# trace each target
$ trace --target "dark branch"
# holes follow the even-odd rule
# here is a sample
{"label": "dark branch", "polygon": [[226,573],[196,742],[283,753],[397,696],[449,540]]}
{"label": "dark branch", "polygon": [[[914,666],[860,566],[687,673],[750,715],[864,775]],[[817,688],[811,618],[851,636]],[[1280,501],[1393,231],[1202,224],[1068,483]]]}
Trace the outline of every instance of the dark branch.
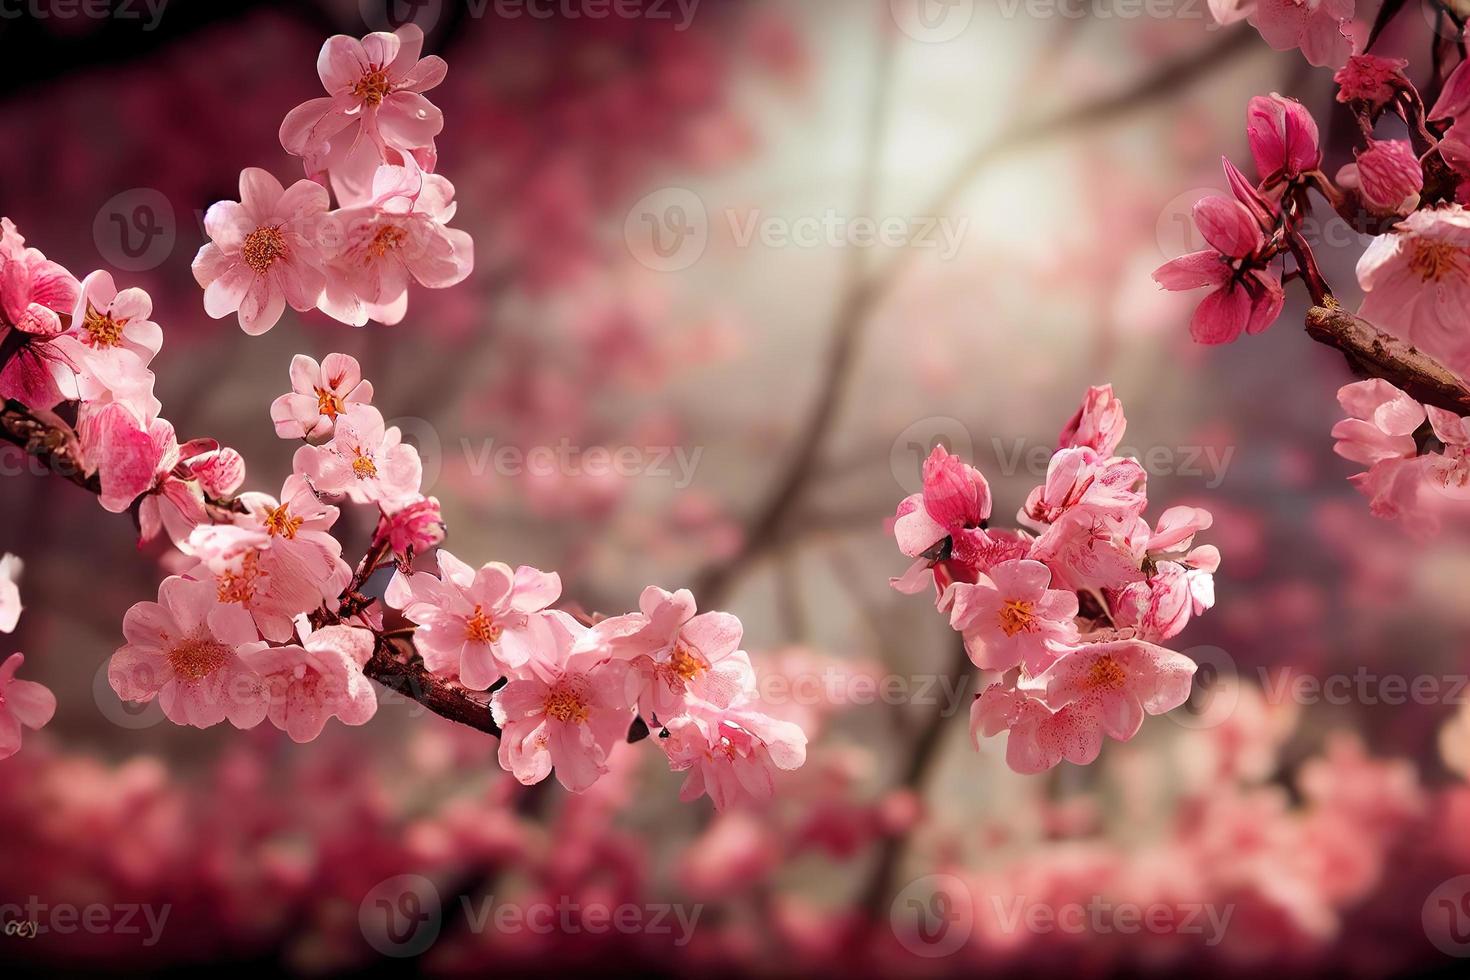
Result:
{"label": "dark branch", "polygon": [[1312,307],[1307,313],[1306,330],[1313,339],[1339,350],[1356,373],[1389,381],[1420,402],[1441,408],[1460,416],[1470,415],[1470,389],[1460,377],[1435,359],[1400,339],[1382,331],[1367,321],[1347,312],[1330,300],[1327,305]]}

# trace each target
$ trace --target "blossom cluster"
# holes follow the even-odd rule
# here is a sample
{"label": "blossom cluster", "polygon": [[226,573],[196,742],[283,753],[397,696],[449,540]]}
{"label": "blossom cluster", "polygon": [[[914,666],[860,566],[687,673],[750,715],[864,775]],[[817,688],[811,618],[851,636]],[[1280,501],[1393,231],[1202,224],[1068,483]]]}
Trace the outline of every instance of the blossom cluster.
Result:
{"label": "blossom cluster", "polygon": [[[1194,207],[1194,221],[1207,247],[1165,263],[1153,276],[1167,290],[1210,288],[1191,319],[1191,335],[1202,344],[1226,343],[1268,328],[1282,313],[1287,279],[1303,280],[1315,305],[1335,311],[1338,304],[1318,265],[1307,230],[1316,196],[1353,230],[1373,237],[1356,264],[1356,276],[1364,297],[1357,314],[1371,326],[1429,356],[1454,375],[1470,375],[1470,331],[1465,330],[1464,311],[1470,307],[1470,141],[1470,62],[1437,58],[1423,92],[1410,76],[1407,60],[1366,53],[1367,39],[1350,2],[1310,4],[1264,0],[1254,4],[1212,4],[1222,22],[1249,15],[1269,43],[1280,49],[1299,47],[1314,65],[1336,67],[1337,101],[1357,121],[1353,161],[1327,176],[1317,122],[1303,104],[1277,94],[1253,98],[1248,106],[1246,131],[1257,177],[1253,181],[1227,159],[1223,162],[1231,197],[1208,196]],[[1410,466],[1382,466],[1355,480],[1381,516],[1399,516],[1420,493],[1423,475],[1443,476],[1444,465],[1427,462]],[[1382,384],[1343,388],[1342,403],[1360,421],[1375,413],[1393,415],[1402,401],[1393,367],[1369,369]],[[1401,446],[1343,448],[1339,452],[1365,464],[1406,456]],[[1384,419],[1385,432],[1398,439],[1426,421],[1423,409],[1405,432],[1414,411]]]}
{"label": "blossom cluster", "polygon": [[265,170],[250,167],[240,172],[240,200],[215,203],[204,216],[210,241],[197,254],[192,270],[204,293],[205,311],[216,319],[234,312],[246,333],[261,334],[275,326],[287,305],[298,311],[317,309],[342,322],[360,326],[369,321],[396,324],[406,315],[409,282],[437,290],[463,281],[473,266],[473,241],[467,233],[447,226],[456,211],[454,185],[437,172],[435,139],[444,127],[441,111],[423,95],[444,80],[448,65],[438,56],[420,57],[425,35],[416,25],[406,24],[393,33],[375,32],[361,39],[336,34],[325,43],[318,58],[318,73],[328,96],[301,103],[286,116],[279,131],[282,147],[302,160],[307,176],[287,187]]}
{"label": "blossom cluster", "polygon": [[912,594],[934,585],[937,609],[947,615],[976,668],[1001,674],[975,700],[970,721],[975,738],[1009,732],[1006,761],[1019,772],[1035,773],[1065,760],[1083,765],[1097,758],[1105,735],[1126,742],[1138,732],[1145,714],[1162,714],[1188,699],[1196,663],[1160,644],[1180,634],[1191,618],[1214,605],[1213,575],[1220,563],[1218,548],[1193,542],[1213,521],[1207,510],[1191,507],[1169,507],[1152,527],[1146,519],[1146,472],[1136,460],[1112,455],[1126,430],[1125,411],[1109,386],[1093,387],[1062,433],[1043,484],[1033,489],[1017,515],[1020,528],[990,528],[991,492],[984,475],[938,445],[923,467],[923,491],[901,501],[892,528],[901,552],[916,560],[894,586]]}

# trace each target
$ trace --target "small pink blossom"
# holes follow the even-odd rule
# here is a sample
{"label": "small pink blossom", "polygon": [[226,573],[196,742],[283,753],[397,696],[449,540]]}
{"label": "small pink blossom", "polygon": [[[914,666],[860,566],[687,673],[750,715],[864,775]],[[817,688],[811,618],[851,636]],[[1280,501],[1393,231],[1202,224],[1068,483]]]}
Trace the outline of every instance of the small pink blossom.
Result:
{"label": "small pink blossom", "polygon": [[667,736],[661,740],[673,771],[688,771],[679,798],[688,803],[707,793],[717,810],[724,810],[741,801],[761,805],[773,796],[776,770],[793,771],[806,763],[807,737],[796,724],[770,717],[755,709],[749,698],[739,698],[727,706],[697,701],[687,714],[666,722]]}
{"label": "small pink blossom", "polygon": [[219,446],[216,440],[208,438],[193,439],[180,447],[180,465],[193,479],[197,480],[202,491],[207,497],[217,500],[228,498],[235,493],[244,482],[245,474],[245,463],[240,453],[232,448]]}
{"label": "small pink blossom", "polygon": [[351,405],[371,403],[373,392],[371,383],[363,379],[358,361],[349,355],[334,353],[327,355],[320,364],[306,354],[294,354],[290,368],[291,392],[280,396],[272,403],[270,411],[276,434],[285,439],[299,439],[330,435],[333,431],[335,420],[346,412]]}
{"label": "small pink blossom", "polygon": [[1424,406],[1387,381],[1375,378],[1348,384],[1338,390],[1338,401],[1350,417],[1335,424],[1331,433],[1335,440],[1334,451],[1343,458],[1369,466],[1387,459],[1409,458],[1418,454],[1413,434],[1427,419]]}
{"label": "small pink blossom", "polygon": [[116,651],[109,666],[109,681],[120,699],[145,703],[157,697],[166,716],[177,724],[206,728],[226,719],[237,728],[251,728],[266,717],[269,696],[259,675],[248,665],[248,658],[265,648],[248,614],[239,608],[218,603],[213,584],[170,575],[159,587],[159,602],[139,602],[129,609],[122,624],[126,643]]}
{"label": "small pink blossom", "polygon": [[1112,384],[1089,387],[1082,404],[1063,429],[1058,442],[1058,449],[1086,446],[1103,456],[1111,456],[1126,432],[1126,420],[1122,403],[1114,396]]}
{"label": "small pink blossom", "polygon": [[23,561],[13,554],[5,553],[0,559],[0,632],[11,633],[16,628],[23,606],[18,585],[19,578],[23,569]]}
{"label": "small pink blossom", "polygon": [[1470,213],[1458,204],[1413,212],[1389,233],[1375,238],[1361,257],[1356,268],[1359,282],[1366,294],[1359,311],[1362,317],[1435,357],[1457,372],[1470,373],[1470,332],[1465,329],[1464,310],[1470,309]]}
{"label": "small pink blossom", "polygon": [[0,761],[14,755],[20,749],[23,727],[38,730],[50,722],[56,710],[56,698],[50,690],[40,683],[19,679],[15,676],[25,660],[21,653],[12,653],[0,666]]}
{"label": "small pink blossom", "polygon": [[502,729],[499,751],[500,765],[526,786],[544,780],[554,767],[557,781],[571,792],[583,792],[608,770],[607,760],[614,747],[625,738],[633,715],[625,690],[627,665],[624,661],[603,661],[601,652],[578,644],[586,629],[564,614],[552,613],[540,618],[550,642],[524,675],[511,680],[491,697],[492,717]]}
{"label": "small pink blossom", "polygon": [[365,724],[377,711],[377,699],[372,684],[361,670],[373,653],[374,637],[370,631],[342,625],[328,626],[312,631],[304,619],[298,623],[301,644],[267,648],[251,657],[252,666],[263,676],[269,699],[268,719],[297,743],[311,742],[322,732],[328,719],[334,716],[349,727]]}
{"label": "small pink blossom", "polygon": [[1410,92],[1414,88],[1403,71],[1408,65],[1407,60],[1367,54],[1351,56],[1345,65],[1333,75],[1338,86],[1337,101],[1344,103],[1360,103],[1375,114],[1383,110],[1402,92]]}
{"label": "small pink blossom", "polygon": [[981,473],[941,446],[936,446],[923,464],[923,491],[903,499],[898,508],[892,528],[901,551],[911,557],[919,556],[949,535],[965,528],[976,528],[990,515],[991,501],[989,485]]}
{"label": "small pink blossom", "polygon": [[1214,287],[1197,308],[1191,321],[1191,336],[1199,343],[1216,344],[1234,341],[1243,332],[1253,334],[1263,331],[1277,319],[1285,302],[1279,274],[1257,256],[1266,243],[1259,222],[1243,204],[1220,197],[1208,197],[1195,204],[1194,219],[1210,248],[1176,258],[1157,269],[1152,276],[1165,289],[1175,291]]}
{"label": "small pink blossom", "polygon": [[[446,227],[455,212],[454,188],[445,177],[412,171],[414,184],[407,210],[401,210],[401,187],[391,186],[367,205],[337,212],[344,229],[340,244],[327,258],[328,280],[319,304],[323,312],[343,322],[361,326],[370,319],[389,325],[398,323],[406,313],[408,285],[413,281],[426,288],[446,288],[462,281],[473,269],[473,241],[465,231]],[[406,168],[381,167],[378,173],[391,175]]]}
{"label": "small pink blossom", "polygon": [[90,274],[80,284],[80,294],[72,314],[69,328],[51,342],[69,364],[68,378],[57,378],[68,397],[92,401],[107,392],[126,393],[135,390],[142,381],[141,375],[162,346],[162,329],[151,320],[152,301],[144,290],[135,287],[118,291],[110,272],[99,270]]}
{"label": "small pink blossom", "polygon": [[1273,93],[1269,96],[1257,96],[1250,100],[1247,113],[1247,136],[1259,177],[1268,184],[1294,180],[1320,167],[1322,158],[1317,124],[1308,111],[1300,102]]}
{"label": "small pink blossom", "polygon": [[1055,711],[1078,704],[1096,706],[1098,724],[1107,735],[1122,742],[1131,739],[1141,726],[1144,715],[1163,714],[1187,701],[1197,664],[1183,655],[1135,638],[1085,644],[1062,657],[1036,679],[1046,705]]}
{"label": "small pink blossom", "polygon": [[1022,664],[1032,674],[1042,671],[1057,657],[1057,648],[1077,641],[1078,598],[1072,591],[1048,588],[1052,578],[1050,570],[1041,562],[1030,560],[1011,560],[995,565],[973,585],[958,583],[952,586],[951,627],[963,633],[965,646],[971,660],[982,669],[1005,671]]}
{"label": "small pink blossom", "polygon": [[352,404],[336,421],[333,439],[323,446],[304,446],[298,449],[293,460],[294,471],[307,477],[319,492],[333,495],[345,493],[355,503],[379,502],[392,503],[418,497],[422,477],[422,465],[418,453],[411,445],[403,443],[399,427],[386,427],[381,414],[372,405]]}
{"label": "small pink blossom", "polygon": [[34,410],[50,410],[66,397],[56,376],[68,377],[72,367],[62,351],[50,343],[65,330],[81,288],[74,275],[36,249],[28,247],[8,217],[0,220],[0,337],[15,344],[15,349],[0,370],[0,398],[14,399]]}
{"label": "small pink blossom", "polygon": [[375,546],[386,542],[395,554],[405,559],[428,550],[443,541],[445,536],[445,526],[438,499],[433,497],[419,497],[400,502],[384,503],[374,538]]}
{"label": "small pink blossom", "polygon": [[429,670],[453,678],[472,690],[486,690],[504,675],[520,676],[551,652],[554,639],[550,621],[541,613],[561,596],[560,576],[523,565],[514,570],[500,562],[487,563],[476,570],[441,548],[437,554],[439,574],[396,572],[386,591],[386,601],[419,626],[414,641]]}
{"label": "small pink blossom", "polygon": [[1097,708],[1093,702],[1078,703],[1053,711],[1039,700],[997,684],[987,689],[971,706],[971,738],[978,747],[979,739],[1007,731],[1006,762],[1012,770],[1022,774],[1036,774],[1052,768],[1064,760],[1077,765],[1090,765],[1100,754],[1103,736],[1097,717]]}
{"label": "small pink blossom", "polygon": [[137,501],[141,542],[153,539],[162,529],[175,544],[181,544],[195,527],[207,520],[203,490],[192,472],[182,462],[182,454],[171,422],[157,417],[145,426],[122,404],[112,403],[85,415],[77,428],[84,460],[98,475],[100,486],[99,500],[106,511],[123,513]]}
{"label": "small pink blossom", "polygon": [[1371,140],[1366,150],[1356,151],[1356,163],[1345,166],[1339,171],[1337,179],[1340,186],[1357,190],[1372,212],[1381,215],[1406,215],[1418,206],[1423,185],[1423,169],[1410,143],[1405,140]]}
{"label": "small pink blossom", "polygon": [[274,176],[258,168],[246,168],[240,174],[240,202],[215,202],[205,215],[205,229],[212,240],[202,247],[191,265],[196,280],[203,289],[206,314],[217,319],[235,311],[246,334],[258,335],[270,330],[279,320],[287,304],[299,312],[315,308],[326,281],[318,245],[319,223],[330,203],[326,190],[311,180],[299,180],[286,190]]}
{"label": "small pink blossom", "polygon": [[424,36],[418,26],[408,23],[393,33],[375,32],[360,39],[335,34],[324,43],[317,61],[318,74],[329,96],[308,101],[291,110],[280,127],[279,138],[287,152],[303,158],[309,176],[326,172],[340,203],[349,208],[368,196],[374,171],[380,163],[401,164],[409,154],[427,169],[433,169],[434,140],[444,126],[441,112],[422,94],[440,84],[447,72],[447,65],[439,56],[420,57]]}
{"label": "small pink blossom", "polygon": [[[738,677],[743,677],[741,662],[748,671],[750,662],[738,650],[744,631],[739,619],[727,612],[708,612],[696,615],[695,597],[685,588],[672,593],[651,585],[640,595],[640,612],[603,620],[592,629],[588,640],[605,645],[612,657],[629,661],[639,681],[638,707],[648,721],[664,721],[682,712],[687,694],[715,700],[728,697],[717,691],[738,689]],[[739,653],[739,661],[725,662]]]}

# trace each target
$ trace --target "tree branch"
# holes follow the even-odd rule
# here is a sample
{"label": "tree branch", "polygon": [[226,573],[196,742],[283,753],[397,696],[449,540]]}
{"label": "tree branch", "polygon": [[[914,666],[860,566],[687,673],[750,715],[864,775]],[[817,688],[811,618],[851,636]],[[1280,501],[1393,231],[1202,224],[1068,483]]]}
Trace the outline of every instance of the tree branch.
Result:
{"label": "tree branch", "polygon": [[1313,339],[1341,351],[1354,372],[1387,380],[1420,402],[1450,411],[1459,416],[1470,415],[1470,389],[1460,377],[1435,359],[1402,340],[1386,333],[1364,320],[1346,311],[1330,299],[1325,305],[1311,307],[1306,316],[1306,331]]}

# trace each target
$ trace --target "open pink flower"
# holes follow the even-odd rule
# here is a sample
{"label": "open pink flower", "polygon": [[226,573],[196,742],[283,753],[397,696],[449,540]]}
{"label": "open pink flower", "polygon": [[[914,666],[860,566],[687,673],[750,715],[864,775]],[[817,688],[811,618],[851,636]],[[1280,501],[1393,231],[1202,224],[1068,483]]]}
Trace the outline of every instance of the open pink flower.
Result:
{"label": "open pink flower", "polygon": [[158,602],[139,602],[129,609],[122,624],[126,643],[116,651],[109,666],[109,680],[115,692],[124,700],[147,703],[157,697],[166,716],[177,724],[206,728],[226,719],[237,728],[251,728],[267,716],[268,696],[259,674],[248,665],[247,658],[265,648],[248,614],[239,608],[218,603],[213,584],[170,575],[160,586]]}
{"label": "open pink flower", "polygon": [[392,326],[406,314],[408,284],[413,281],[427,288],[445,288],[461,282],[473,268],[473,241],[466,232],[446,227],[455,212],[453,185],[441,176],[387,166],[378,169],[391,182],[395,173],[408,172],[413,185],[407,210],[400,209],[403,201],[396,186],[384,190],[367,205],[337,212],[344,229],[340,243],[327,258],[328,280],[319,305],[323,312],[341,321],[359,326],[371,319]]}
{"label": "open pink flower", "polygon": [[15,630],[23,606],[17,582],[23,569],[23,560],[12,554],[6,553],[0,559],[0,632],[9,633]]}
{"label": "open pink flower", "polygon": [[1186,656],[1138,639],[1123,639],[1086,644],[1064,655],[1036,679],[1046,704],[1055,711],[1074,705],[1095,706],[1097,723],[1107,735],[1122,742],[1131,739],[1141,726],[1144,714],[1155,715],[1174,709],[1188,699],[1196,664]]}
{"label": "open pink flower", "polygon": [[727,612],[708,612],[696,615],[695,597],[685,588],[672,593],[651,585],[640,595],[640,612],[607,619],[595,625],[588,637],[593,642],[604,643],[613,657],[628,660],[640,679],[639,709],[648,721],[668,719],[682,712],[687,692],[718,699],[711,689],[738,686],[723,662],[737,653],[744,631],[739,619]]}
{"label": "open pink flower", "polygon": [[1194,206],[1194,219],[1210,248],[1176,258],[1154,271],[1153,278],[1166,290],[1177,291],[1214,286],[1196,310],[1191,321],[1191,336],[1199,343],[1214,344],[1232,342],[1243,333],[1260,333],[1277,319],[1285,302],[1279,271],[1274,271],[1257,255],[1266,242],[1258,222],[1242,203],[1219,197],[1206,197]]}
{"label": "open pink flower", "polygon": [[71,365],[62,352],[50,343],[65,330],[81,289],[75,277],[62,266],[47,259],[39,250],[25,246],[24,240],[8,217],[0,220],[0,337],[16,347],[0,370],[0,398],[15,399],[34,410],[50,410],[67,396],[56,380],[59,374],[70,382]]}
{"label": "open pink flower", "polygon": [[370,405],[352,404],[336,421],[333,439],[323,446],[304,446],[298,449],[293,460],[293,469],[308,478],[319,492],[335,495],[344,493],[355,502],[398,502],[418,496],[422,477],[422,465],[416,449],[402,442],[401,431],[396,427],[386,427],[381,414]]}
{"label": "open pink flower", "polygon": [[997,683],[990,686],[972,703],[970,725],[972,740],[978,749],[980,737],[992,737],[1003,731],[1007,731],[1006,762],[1012,770],[1022,774],[1036,774],[1052,768],[1064,759],[1077,765],[1087,765],[1095,761],[1101,750],[1103,735],[1097,719],[1097,706],[1092,702],[1073,704],[1054,712],[1041,701],[1011,687]]}
{"label": "open pink flower", "polygon": [[317,62],[318,74],[329,97],[313,99],[291,110],[280,127],[279,139],[287,152],[303,158],[309,176],[326,172],[342,207],[356,206],[368,195],[374,170],[380,163],[401,164],[410,153],[427,169],[433,169],[434,140],[443,127],[442,113],[422,94],[440,84],[447,72],[447,65],[439,56],[420,57],[424,36],[418,26],[408,23],[393,33],[376,32],[359,39],[337,34],[325,41]]}
{"label": "open pink flower", "polygon": [[1270,184],[1298,179],[1302,174],[1319,169],[1322,157],[1317,124],[1308,111],[1300,102],[1273,93],[1269,96],[1256,96],[1250,100],[1247,113],[1247,133],[1249,145],[1260,179]]}
{"label": "open pink flower", "polygon": [[386,591],[386,601],[419,626],[414,639],[428,669],[445,676],[456,677],[465,687],[484,691],[505,675],[519,676],[553,650],[553,631],[542,612],[560,597],[560,577],[524,565],[514,570],[500,562],[487,563],[476,570],[441,548],[437,554],[439,574],[396,572]]}
{"label": "open pink flower", "polygon": [[377,699],[372,685],[361,669],[373,653],[374,639],[370,631],[338,624],[311,631],[303,618],[299,624],[301,645],[270,647],[252,656],[251,665],[263,676],[269,698],[268,719],[297,743],[310,742],[320,735],[328,719],[334,716],[348,726],[364,725],[377,711]]}
{"label": "open pink flower", "polygon": [[1058,647],[1075,642],[1078,635],[1075,619],[1078,613],[1078,597],[1071,591],[1047,588],[1053,576],[1043,563],[1031,560],[1011,560],[995,565],[974,585],[959,583],[952,586],[951,626],[963,633],[965,646],[972,661],[982,669],[1006,671],[1023,663],[1029,673],[1039,673],[1055,659]]}
{"label": "open pink flower", "polygon": [[320,364],[306,354],[293,355],[289,373],[293,391],[275,398],[270,410],[277,435],[288,440],[330,435],[333,431],[335,420],[354,404],[370,404],[374,390],[371,383],[363,379],[358,361],[349,355],[333,353],[327,355]]}
{"label": "open pink flower", "polygon": [[1435,357],[1457,372],[1470,374],[1470,332],[1465,329],[1464,311],[1470,307],[1470,213],[1458,204],[1416,211],[1395,226],[1395,231],[1376,237],[1361,257],[1356,268],[1359,282],[1366,294],[1359,312],[1362,317]]}
{"label": "open pink flower", "polygon": [[1063,429],[1058,442],[1058,449],[1086,446],[1103,456],[1112,455],[1126,431],[1126,419],[1121,401],[1114,396],[1112,384],[1090,387],[1082,404]]}
{"label": "open pink flower", "polygon": [[260,168],[245,168],[240,175],[240,202],[220,201],[211,206],[205,216],[205,229],[212,241],[202,247],[191,265],[197,282],[204,290],[204,307],[209,316],[219,319],[235,311],[245,333],[256,335],[268,331],[278,322],[287,303],[297,312],[315,308],[325,283],[318,243],[319,223],[330,202],[325,188],[304,178],[285,190],[276,178]]}
{"label": "open pink flower", "polygon": [[633,715],[625,690],[627,665],[623,660],[603,661],[601,651],[578,643],[586,629],[565,614],[551,613],[541,618],[551,642],[523,676],[511,680],[494,694],[491,701],[492,717],[502,729],[499,751],[500,765],[526,786],[544,780],[554,767],[557,781],[571,792],[582,792],[608,771],[607,760],[614,747],[625,738]]}
{"label": "open pink flower", "polygon": [[1354,0],[1257,0],[1252,22],[1269,45],[1275,49],[1284,51],[1299,48],[1310,64],[1319,67],[1340,67],[1357,49],[1359,42],[1349,34],[1349,27],[1354,15]]}
{"label": "open pink flower", "polygon": [[806,761],[807,737],[796,724],[773,718],[759,711],[748,697],[741,697],[726,705],[698,701],[691,703],[689,713],[666,722],[667,736],[662,738],[662,745],[673,771],[688,771],[679,798],[687,803],[707,793],[717,810],[724,810],[744,799],[759,805],[773,796],[775,771],[799,769]]}
{"label": "open pink flower", "polygon": [[20,750],[23,726],[37,731],[51,721],[56,709],[55,695],[41,683],[17,679],[16,674],[25,661],[21,653],[12,653],[0,666],[0,760],[8,758]]}
{"label": "open pink flower", "polygon": [[58,379],[69,397],[90,400],[98,398],[105,392],[128,392],[140,385],[140,375],[162,346],[162,329],[151,320],[152,302],[146,291],[135,287],[118,291],[110,272],[98,269],[80,283],[80,295],[72,314],[69,328],[52,341],[71,367],[74,378],[69,385]]}

